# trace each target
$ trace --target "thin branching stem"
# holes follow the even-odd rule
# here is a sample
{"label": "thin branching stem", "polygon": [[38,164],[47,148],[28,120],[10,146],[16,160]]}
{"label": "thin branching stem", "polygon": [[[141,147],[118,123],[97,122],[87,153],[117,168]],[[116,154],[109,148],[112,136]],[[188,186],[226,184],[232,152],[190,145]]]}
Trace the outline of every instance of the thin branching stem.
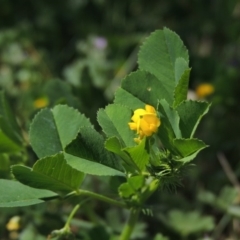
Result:
{"label": "thin branching stem", "polygon": [[139,215],[140,211],[140,209],[131,209],[129,218],[125,225],[119,240],[129,240],[133,231],[134,228],[138,220]]}
{"label": "thin branching stem", "polygon": [[118,201],[102,195],[100,194],[95,193],[90,191],[85,190],[81,190],[81,188],[78,193],[81,196],[86,196],[94,198],[107,203],[114,205],[118,207],[124,208],[128,208],[128,205],[127,207],[126,203]]}

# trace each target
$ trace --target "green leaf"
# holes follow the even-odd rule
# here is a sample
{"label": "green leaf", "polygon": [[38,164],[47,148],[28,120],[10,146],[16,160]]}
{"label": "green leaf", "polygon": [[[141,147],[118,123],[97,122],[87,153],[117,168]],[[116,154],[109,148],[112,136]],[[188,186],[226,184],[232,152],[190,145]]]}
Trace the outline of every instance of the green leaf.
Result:
{"label": "green leaf", "polygon": [[232,216],[236,218],[240,218],[240,206],[232,205],[233,206],[229,206],[227,210],[227,213]]}
{"label": "green leaf", "polygon": [[124,183],[120,185],[118,189],[119,193],[119,195],[123,198],[128,198],[132,196],[133,194],[134,196],[135,190],[128,184],[130,183]]}
{"label": "green leaf", "polygon": [[34,165],[32,169],[24,166],[16,165],[12,167],[12,171],[15,177],[22,183],[35,188],[39,188],[51,190],[57,192],[64,192],[64,193],[72,191],[77,191],[84,177],[84,174],[74,169],[66,163],[63,153],[61,153],[56,155],[44,158],[37,161]]}
{"label": "green leaf", "polygon": [[117,170],[96,162],[82,158],[78,157],[65,153],[64,154],[68,164],[73,168],[79,171],[83,172],[87,174],[102,176],[125,176],[125,174],[124,173]]}
{"label": "green leaf", "polygon": [[124,150],[119,139],[116,137],[112,137],[108,139],[105,142],[105,148],[109,151],[114,153],[121,157],[124,161],[130,165],[132,165],[132,161],[128,154],[124,152]]}
{"label": "green leaf", "polygon": [[206,102],[201,102],[189,100],[185,100],[187,101],[184,101],[176,107],[176,109],[180,117],[180,128],[182,133],[182,137],[185,138],[192,138],[201,119],[208,111],[210,106],[210,104]]}
{"label": "green leaf", "polygon": [[16,181],[1,179],[0,180],[0,207],[19,207],[37,204],[42,203],[44,202],[43,198],[48,198],[57,196],[57,194],[53,192],[46,190],[41,190],[32,188],[24,185]]}
{"label": "green leaf", "polygon": [[169,105],[166,101],[167,100],[161,100],[159,103],[159,109],[161,114],[168,119],[169,123],[170,124],[176,138],[181,138],[182,134],[181,133],[181,129],[180,131],[179,126],[180,118],[177,111],[171,107]]}
{"label": "green leaf", "polygon": [[125,152],[127,152],[133,161],[139,169],[141,171],[143,171],[148,163],[150,158],[149,154],[146,148],[146,138],[144,138],[138,145],[133,147],[127,148],[124,149]]}
{"label": "green leaf", "polygon": [[96,162],[114,169],[118,170],[122,170],[122,167],[120,162],[118,158],[112,153],[106,150],[104,146],[104,140],[103,136],[98,133],[95,129],[88,127],[84,127],[86,128],[81,128],[79,133],[76,139],[75,139],[66,147],[65,151],[69,154],[73,155],[82,159],[87,159],[85,160]]}
{"label": "green leaf", "polygon": [[36,154],[41,158],[48,156],[53,155],[63,150],[77,135],[80,128],[84,126],[93,127],[89,121],[85,116],[81,114],[76,110],[72,108],[65,105],[58,105],[52,109],[44,109],[39,112],[35,117],[32,122],[30,128],[30,142]]}
{"label": "green leaf", "polygon": [[198,139],[192,138],[190,139],[175,139],[173,140],[173,144],[175,148],[182,157],[186,157],[190,155],[207,147],[207,145],[202,141]]}
{"label": "green leaf", "polygon": [[196,157],[198,154],[203,148],[201,148],[192,154],[177,160],[178,161],[185,163],[184,164],[189,162],[196,158]]}
{"label": "green leaf", "polygon": [[166,28],[164,30],[160,30],[156,31],[149,36],[143,44],[140,50],[138,58],[139,69],[147,71],[155,75],[162,84],[167,94],[171,96],[171,99],[166,99],[171,105],[173,102],[173,91],[174,91],[178,76],[183,68],[183,64],[178,63],[180,62],[183,63],[183,61],[177,59],[182,58],[188,64],[189,60],[188,53],[186,48],[181,40],[178,35]]}
{"label": "green leaf", "polygon": [[161,234],[157,234],[154,239],[155,240],[169,240],[169,238],[164,236]]}
{"label": "green leaf", "polygon": [[174,102],[173,106],[175,107],[181,103],[183,101],[187,99],[188,90],[189,78],[190,73],[191,69],[188,69],[184,71],[175,89],[174,94]]}
{"label": "green leaf", "polygon": [[17,152],[21,150],[21,146],[19,145],[8,137],[0,128],[0,153],[12,153]]}
{"label": "green leaf", "polygon": [[[236,214],[235,215],[233,211],[235,206],[233,206],[234,202],[238,195],[238,191],[236,188],[228,186],[223,186],[219,196],[214,195],[212,192],[206,191],[200,191],[197,197],[201,202],[208,204],[216,208],[217,208],[226,213],[226,212],[234,216],[235,216],[239,217],[237,212]],[[236,208],[237,211],[240,210]]]}
{"label": "green leaf", "polygon": [[214,227],[214,221],[212,217],[208,216],[201,216],[199,212],[197,211],[189,212],[185,212],[178,210],[172,210],[168,215],[168,220],[167,218],[168,224],[170,227],[176,231],[182,236],[185,237],[191,234],[200,232],[211,231]]}
{"label": "green leaf", "polygon": [[124,198],[128,198],[135,194],[138,191],[144,186],[145,180],[144,176],[140,175],[138,176],[134,176],[130,178],[128,178],[127,182],[120,185],[118,189],[119,193],[120,196]]}
{"label": "green leaf", "polygon": [[132,73],[122,80],[121,88],[117,90],[114,102],[122,104],[134,110],[137,108],[144,108],[146,104],[153,105],[151,106],[157,107],[158,101],[165,98],[168,102],[172,102],[172,94],[169,93],[162,82],[157,79],[154,75],[148,72],[144,71],[137,71]]}
{"label": "green leaf", "polygon": [[131,93],[121,87],[120,88],[119,87],[115,93],[114,103],[124,105],[128,107],[133,111],[139,108],[143,108],[145,107],[145,103],[141,101],[141,100],[136,97]]}
{"label": "green leaf", "polygon": [[3,91],[0,91],[0,132],[1,130],[0,137],[0,153],[2,153],[6,152],[7,153],[20,151],[22,147],[22,142],[21,131],[11,110],[5,98],[4,93]]}
{"label": "green leaf", "polygon": [[201,191],[198,193],[197,199],[202,202],[208,204],[213,205],[211,206],[215,206],[215,205],[217,198],[212,192],[203,190],[199,190]]}
{"label": "green leaf", "polygon": [[[182,77],[182,76],[187,69],[189,69],[188,67],[188,63],[184,58],[180,57],[176,59],[175,62],[174,68],[175,74],[175,82],[178,83],[179,81]],[[187,88],[188,90],[188,85]]]}
{"label": "green leaf", "polygon": [[117,104],[112,104],[107,106],[104,110],[102,109],[101,108],[98,112],[98,121],[104,132],[107,136],[108,137],[117,137],[124,145],[125,146],[133,146],[137,144],[134,142],[135,132],[131,131],[128,124],[131,120],[132,114],[132,112],[128,107]]}
{"label": "green leaf", "polygon": [[140,175],[138,176],[134,176],[130,178],[129,177],[127,181],[130,186],[136,191],[140,190],[144,185],[145,181],[145,180],[144,176]]}
{"label": "green leaf", "polygon": [[163,223],[177,232],[183,237],[181,238],[187,238],[190,234],[203,233],[207,231],[211,231],[214,227],[214,220],[212,217],[208,216],[201,216],[199,212],[198,211],[186,212],[178,210],[173,210],[168,213],[167,219],[166,216],[161,214],[159,215],[160,219]]}
{"label": "green leaf", "polygon": [[181,136],[181,132],[179,128],[179,124],[180,120],[179,116],[176,110],[170,107],[168,103],[164,100],[161,100],[158,109],[160,113],[160,116],[161,124],[158,131],[158,135],[160,139],[164,146],[165,147],[174,154],[177,154],[176,150],[173,145],[173,140],[178,137],[179,139]]}

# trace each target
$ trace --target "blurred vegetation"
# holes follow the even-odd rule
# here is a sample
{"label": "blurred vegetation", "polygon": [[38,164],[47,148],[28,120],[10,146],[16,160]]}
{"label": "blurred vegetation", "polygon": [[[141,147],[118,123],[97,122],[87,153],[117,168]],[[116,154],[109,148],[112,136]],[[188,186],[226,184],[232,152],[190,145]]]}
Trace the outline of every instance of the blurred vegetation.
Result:
{"label": "blurred vegetation", "polygon": [[[197,133],[210,147],[198,156],[197,163],[181,182],[181,187],[174,192],[164,191],[154,195],[148,208],[153,210],[154,216],[142,215],[133,235],[132,239],[152,239],[156,240],[177,239],[217,239],[240,239],[239,179],[240,175],[240,110],[239,106],[240,98],[240,2],[236,0],[223,1],[215,0],[181,0],[159,1],[143,0],[126,1],[95,0],[43,1],[18,0],[12,1],[0,0],[0,86],[5,92],[23,133],[26,152],[19,154],[0,154],[0,178],[11,178],[9,166],[16,163],[32,165],[36,159],[28,142],[28,131],[29,123],[36,112],[42,107],[65,103],[78,109],[91,119],[92,123],[96,124],[96,111],[111,102],[114,92],[123,77],[136,68],[137,51],[140,43],[150,32],[165,26],[178,33],[189,50],[192,69],[190,85],[190,89],[196,93],[199,86],[203,83],[207,83],[214,87],[214,92],[206,97],[212,103],[211,112],[205,117]],[[44,239],[54,230],[62,227],[72,207],[68,202],[50,202],[36,206],[14,209],[1,209],[0,222],[0,240],[15,239]],[[127,213],[98,202],[90,201],[79,210],[72,224],[72,230],[78,239],[106,239],[110,239],[110,235],[120,233]],[[102,191],[111,193],[107,178],[94,178],[87,178],[85,187],[97,192]],[[12,216],[20,216],[21,222],[17,229],[10,231],[5,228]]]}

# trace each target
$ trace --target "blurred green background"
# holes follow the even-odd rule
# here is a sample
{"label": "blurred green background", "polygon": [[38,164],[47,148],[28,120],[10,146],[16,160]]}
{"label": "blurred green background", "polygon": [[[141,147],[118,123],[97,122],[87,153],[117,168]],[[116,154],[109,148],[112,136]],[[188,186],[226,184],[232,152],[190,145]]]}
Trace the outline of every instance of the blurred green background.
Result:
{"label": "blurred green background", "polygon": [[[132,239],[174,240],[179,239],[240,239],[240,201],[238,177],[240,176],[240,55],[240,2],[236,0],[174,0],[164,1],[142,0],[123,1],[97,0],[43,0],[39,1],[21,0],[0,0],[0,89],[4,90],[13,111],[21,127],[25,139],[26,151],[18,154],[0,154],[0,178],[11,178],[10,165],[17,163],[23,163],[30,166],[37,160],[28,143],[28,127],[34,115],[43,107],[51,107],[60,103],[67,104],[80,110],[99,128],[96,121],[96,113],[98,109],[105,106],[112,101],[116,89],[120,84],[121,79],[137,68],[137,52],[142,41],[154,30],[168,27],[179,35],[189,50],[191,71],[190,88],[195,98],[206,99],[212,102],[210,113],[205,117],[196,135],[211,146],[198,156],[193,166],[176,191],[162,190],[152,197],[148,207],[153,209],[154,216],[142,215]],[[25,240],[44,239],[52,230],[61,228],[73,205],[69,202],[52,202],[26,208],[0,209],[0,240],[15,239]],[[76,235],[76,239],[93,240],[110,240],[112,235],[119,233],[127,213],[98,202],[91,201],[86,209],[81,208],[73,223],[73,231]],[[108,183],[109,179],[89,178],[85,182],[85,187],[98,192],[112,193]],[[21,227],[13,231],[7,230],[6,225],[12,216],[21,216]],[[199,93],[199,88],[207,83],[212,89],[207,96],[206,87]]]}

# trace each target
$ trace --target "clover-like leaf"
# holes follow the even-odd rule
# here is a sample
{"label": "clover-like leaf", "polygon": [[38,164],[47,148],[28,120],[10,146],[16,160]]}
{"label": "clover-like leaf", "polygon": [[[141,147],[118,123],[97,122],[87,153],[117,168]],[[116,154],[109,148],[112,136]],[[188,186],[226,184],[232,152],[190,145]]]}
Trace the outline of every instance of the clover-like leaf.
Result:
{"label": "clover-like leaf", "polygon": [[164,146],[170,151],[174,154],[177,154],[177,152],[173,145],[173,140],[176,138],[181,138],[181,132],[179,126],[180,118],[177,111],[171,107],[169,105],[165,100],[161,100],[159,104],[158,111],[159,109],[160,114],[161,124],[158,131],[158,135]]}
{"label": "clover-like leaf", "polygon": [[131,120],[132,115],[132,111],[128,107],[118,104],[110,104],[112,105],[108,105],[105,109],[100,109],[98,112],[98,117],[97,115],[98,121],[99,123],[107,137],[116,137],[120,140],[122,145],[123,143],[125,147],[137,145],[134,141],[135,136],[134,132],[130,130],[128,124]]}
{"label": "clover-like leaf", "polygon": [[16,181],[3,179],[0,179],[0,207],[20,207],[32,205],[42,203],[44,202],[43,198],[44,199],[55,197],[57,197],[57,194],[51,191],[32,188],[28,186],[22,184]]}
{"label": "clover-like leaf", "polygon": [[89,160],[85,158],[75,156],[70,154],[64,153],[66,159],[68,164],[73,168],[79,171],[83,172],[87,174],[101,176],[120,176],[124,177],[125,175],[124,173],[118,170],[107,166],[100,163]]}
{"label": "clover-like leaf", "polygon": [[157,107],[158,101],[165,98],[168,102],[172,102],[172,96],[167,90],[165,86],[162,82],[158,80],[156,76],[146,71],[142,71],[138,70],[138,71],[132,73],[122,80],[121,87],[116,91],[115,98],[114,102],[117,103],[122,104],[129,107],[133,110],[140,108],[144,108],[146,104],[153,105],[151,106]]}
{"label": "clover-like leaf", "polygon": [[124,183],[120,185],[118,189],[119,193],[120,196],[124,198],[128,198],[130,197],[140,190],[144,185],[145,181],[144,176],[140,175],[138,176],[134,176],[128,179],[127,182]]}
{"label": "clover-like leaf", "polygon": [[133,147],[131,147],[123,149],[124,151],[128,153],[132,160],[141,172],[142,171],[143,171],[148,163],[150,158],[146,145],[146,136],[139,144]]}
{"label": "clover-like leaf", "polygon": [[116,156],[104,148],[104,139],[102,135],[100,134],[94,129],[90,127],[83,127],[85,128],[81,128],[79,133],[77,137],[65,148],[65,151],[69,154],[76,156],[80,158],[99,163],[118,170],[122,170],[121,164]]}
{"label": "clover-like leaf", "polygon": [[38,156],[40,158],[53,155],[63,150],[77,135],[79,131],[80,127],[92,127],[92,126],[88,119],[84,115],[79,113],[77,110],[72,108],[65,105],[58,105],[51,109],[44,109],[39,112],[35,117],[32,122],[30,128],[30,142],[35,152]]}
{"label": "clover-like leaf", "polygon": [[174,147],[182,157],[186,157],[207,147],[207,146],[204,142],[200,140],[195,138],[190,138],[192,139],[174,139],[173,142]]}
{"label": "clover-like leaf", "polygon": [[175,107],[185,100],[187,99],[188,89],[189,80],[190,70],[192,69],[186,69],[181,76],[180,79],[177,84],[174,93],[174,101],[173,106]]}
{"label": "clover-like leaf", "polygon": [[171,98],[166,99],[171,106],[175,98],[173,93],[176,85],[180,78],[180,77],[187,67],[189,59],[187,50],[179,36],[170,30],[166,28],[162,30],[158,30],[151,34],[145,41],[141,47],[139,52],[138,59],[139,69],[147,71],[156,76],[163,86],[166,92]]}
{"label": "clover-like leaf", "polygon": [[197,211],[190,212],[186,212],[178,210],[173,210],[168,213],[168,217],[166,218],[167,217],[161,215],[159,216],[162,221],[167,225],[177,232],[183,237],[185,237],[185,238],[191,234],[204,232],[207,231],[211,231],[214,227],[214,221],[212,217],[208,216],[201,216],[199,212]]}
{"label": "clover-like leaf", "polygon": [[206,102],[201,102],[197,101],[187,100],[188,101],[184,101],[176,107],[176,111],[177,111],[180,117],[180,128],[182,133],[182,137],[185,138],[192,138],[201,119],[208,111],[210,106],[210,104]]}
{"label": "clover-like leaf", "polygon": [[132,165],[133,164],[132,160],[129,155],[125,152],[122,145],[121,144],[120,140],[116,137],[112,137],[108,139],[105,142],[105,148],[109,151],[114,153],[121,157],[128,165]]}
{"label": "clover-like leaf", "polygon": [[19,165],[12,166],[12,171],[15,177],[22,183],[32,187],[51,190],[57,192],[61,192],[66,193],[72,191],[77,191],[84,177],[84,173],[78,171],[67,164],[65,159],[63,153],[52,156],[43,158],[37,161],[34,165],[32,169],[31,168]]}

